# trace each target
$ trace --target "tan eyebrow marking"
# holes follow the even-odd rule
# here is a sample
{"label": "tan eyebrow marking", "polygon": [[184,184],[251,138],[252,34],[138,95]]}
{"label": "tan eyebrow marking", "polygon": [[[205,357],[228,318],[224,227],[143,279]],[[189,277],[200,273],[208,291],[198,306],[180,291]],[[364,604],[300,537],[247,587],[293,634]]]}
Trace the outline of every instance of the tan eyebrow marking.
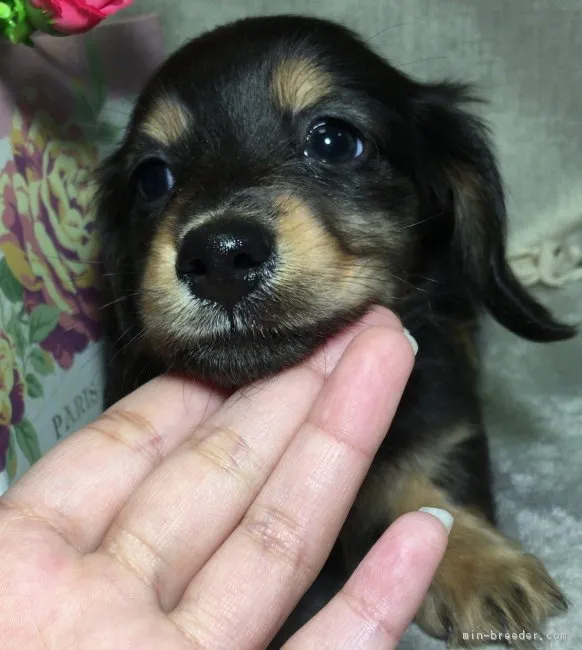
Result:
{"label": "tan eyebrow marking", "polygon": [[307,59],[295,58],[287,58],[277,66],[272,77],[271,90],[275,100],[280,107],[286,110],[291,110],[294,114],[314,105],[324,97],[329,94],[333,87],[331,75],[318,67],[314,62]]}
{"label": "tan eyebrow marking", "polygon": [[180,101],[174,98],[166,96],[157,98],[147,112],[146,116],[139,128],[142,132],[163,145],[168,146],[176,143],[184,134],[187,130],[190,122],[190,116]]}

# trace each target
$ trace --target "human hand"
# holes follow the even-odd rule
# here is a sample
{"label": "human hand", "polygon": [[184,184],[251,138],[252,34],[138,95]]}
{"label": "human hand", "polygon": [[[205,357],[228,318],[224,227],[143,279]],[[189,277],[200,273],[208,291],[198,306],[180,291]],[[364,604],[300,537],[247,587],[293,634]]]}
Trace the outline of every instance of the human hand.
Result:
{"label": "human hand", "polygon": [[[375,453],[389,426],[413,364],[413,353],[395,316],[377,308],[359,323],[339,334],[305,363],[228,397],[192,380],[170,377],[157,378],[114,406],[97,421],[57,446],[0,499],[0,637],[19,650],[50,648],[82,650],[173,650],[203,648],[236,650],[265,647],[316,576],[329,553]],[[429,514],[411,513],[394,522],[336,597],[286,644],[285,648],[373,649],[394,647],[419,606],[446,547],[446,528]]]}

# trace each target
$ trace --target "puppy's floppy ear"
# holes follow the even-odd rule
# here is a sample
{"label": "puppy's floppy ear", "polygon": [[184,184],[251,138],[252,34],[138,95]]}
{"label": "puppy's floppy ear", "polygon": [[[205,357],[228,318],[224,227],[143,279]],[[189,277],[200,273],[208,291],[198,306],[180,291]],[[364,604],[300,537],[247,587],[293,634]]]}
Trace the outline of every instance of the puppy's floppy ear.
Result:
{"label": "puppy's floppy ear", "polygon": [[485,306],[497,321],[516,334],[534,341],[553,341],[569,338],[576,333],[575,328],[560,323],[525,290],[513,273],[506,260],[506,211],[503,186],[486,127],[480,120],[465,109],[467,102],[475,100],[466,86],[449,83],[423,85],[416,102],[416,118],[422,134],[422,142],[417,150],[423,157],[421,164],[425,192],[430,195],[431,209],[452,220],[451,254],[456,273],[467,283],[475,301]]}

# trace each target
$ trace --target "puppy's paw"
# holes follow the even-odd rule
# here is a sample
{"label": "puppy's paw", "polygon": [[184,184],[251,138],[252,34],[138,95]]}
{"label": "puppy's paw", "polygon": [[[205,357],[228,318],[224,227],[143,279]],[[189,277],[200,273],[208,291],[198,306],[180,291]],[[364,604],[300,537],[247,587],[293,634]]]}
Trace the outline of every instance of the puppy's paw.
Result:
{"label": "puppy's paw", "polygon": [[470,514],[457,513],[447,552],[416,621],[428,633],[447,640],[449,647],[462,647],[483,645],[500,642],[519,648],[536,648],[534,633],[538,633],[547,618],[567,609],[567,601],[542,564],[535,556],[524,553],[520,548],[497,532],[490,524]]}

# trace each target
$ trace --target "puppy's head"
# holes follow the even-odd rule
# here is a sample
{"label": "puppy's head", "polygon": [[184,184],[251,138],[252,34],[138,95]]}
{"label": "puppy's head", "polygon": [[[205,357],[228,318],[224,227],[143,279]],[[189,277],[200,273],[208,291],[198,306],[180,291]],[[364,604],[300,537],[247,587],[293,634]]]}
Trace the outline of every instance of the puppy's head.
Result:
{"label": "puppy's head", "polygon": [[438,271],[443,282],[462,286],[466,299],[485,305],[501,323],[520,335],[537,340],[556,340],[571,334],[530,297],[514,278],[505,261],[505,207],[499,174],[482,124],[463,108],[469,98],[465,88],[450,84],[420,84],[401,74],[344,29],[328,22],[296,17],[247,19],[208,33],[185,46],[162,67],[141,96],[122,146],[103,166],[100,211],[105,230],[105,256],[123,328],[135,326],[142,345],[168,367],[177,367],[224,385],[239,385],[299,361],[332,333],[378,302],[397,309],[416,288],[417,278]]}

